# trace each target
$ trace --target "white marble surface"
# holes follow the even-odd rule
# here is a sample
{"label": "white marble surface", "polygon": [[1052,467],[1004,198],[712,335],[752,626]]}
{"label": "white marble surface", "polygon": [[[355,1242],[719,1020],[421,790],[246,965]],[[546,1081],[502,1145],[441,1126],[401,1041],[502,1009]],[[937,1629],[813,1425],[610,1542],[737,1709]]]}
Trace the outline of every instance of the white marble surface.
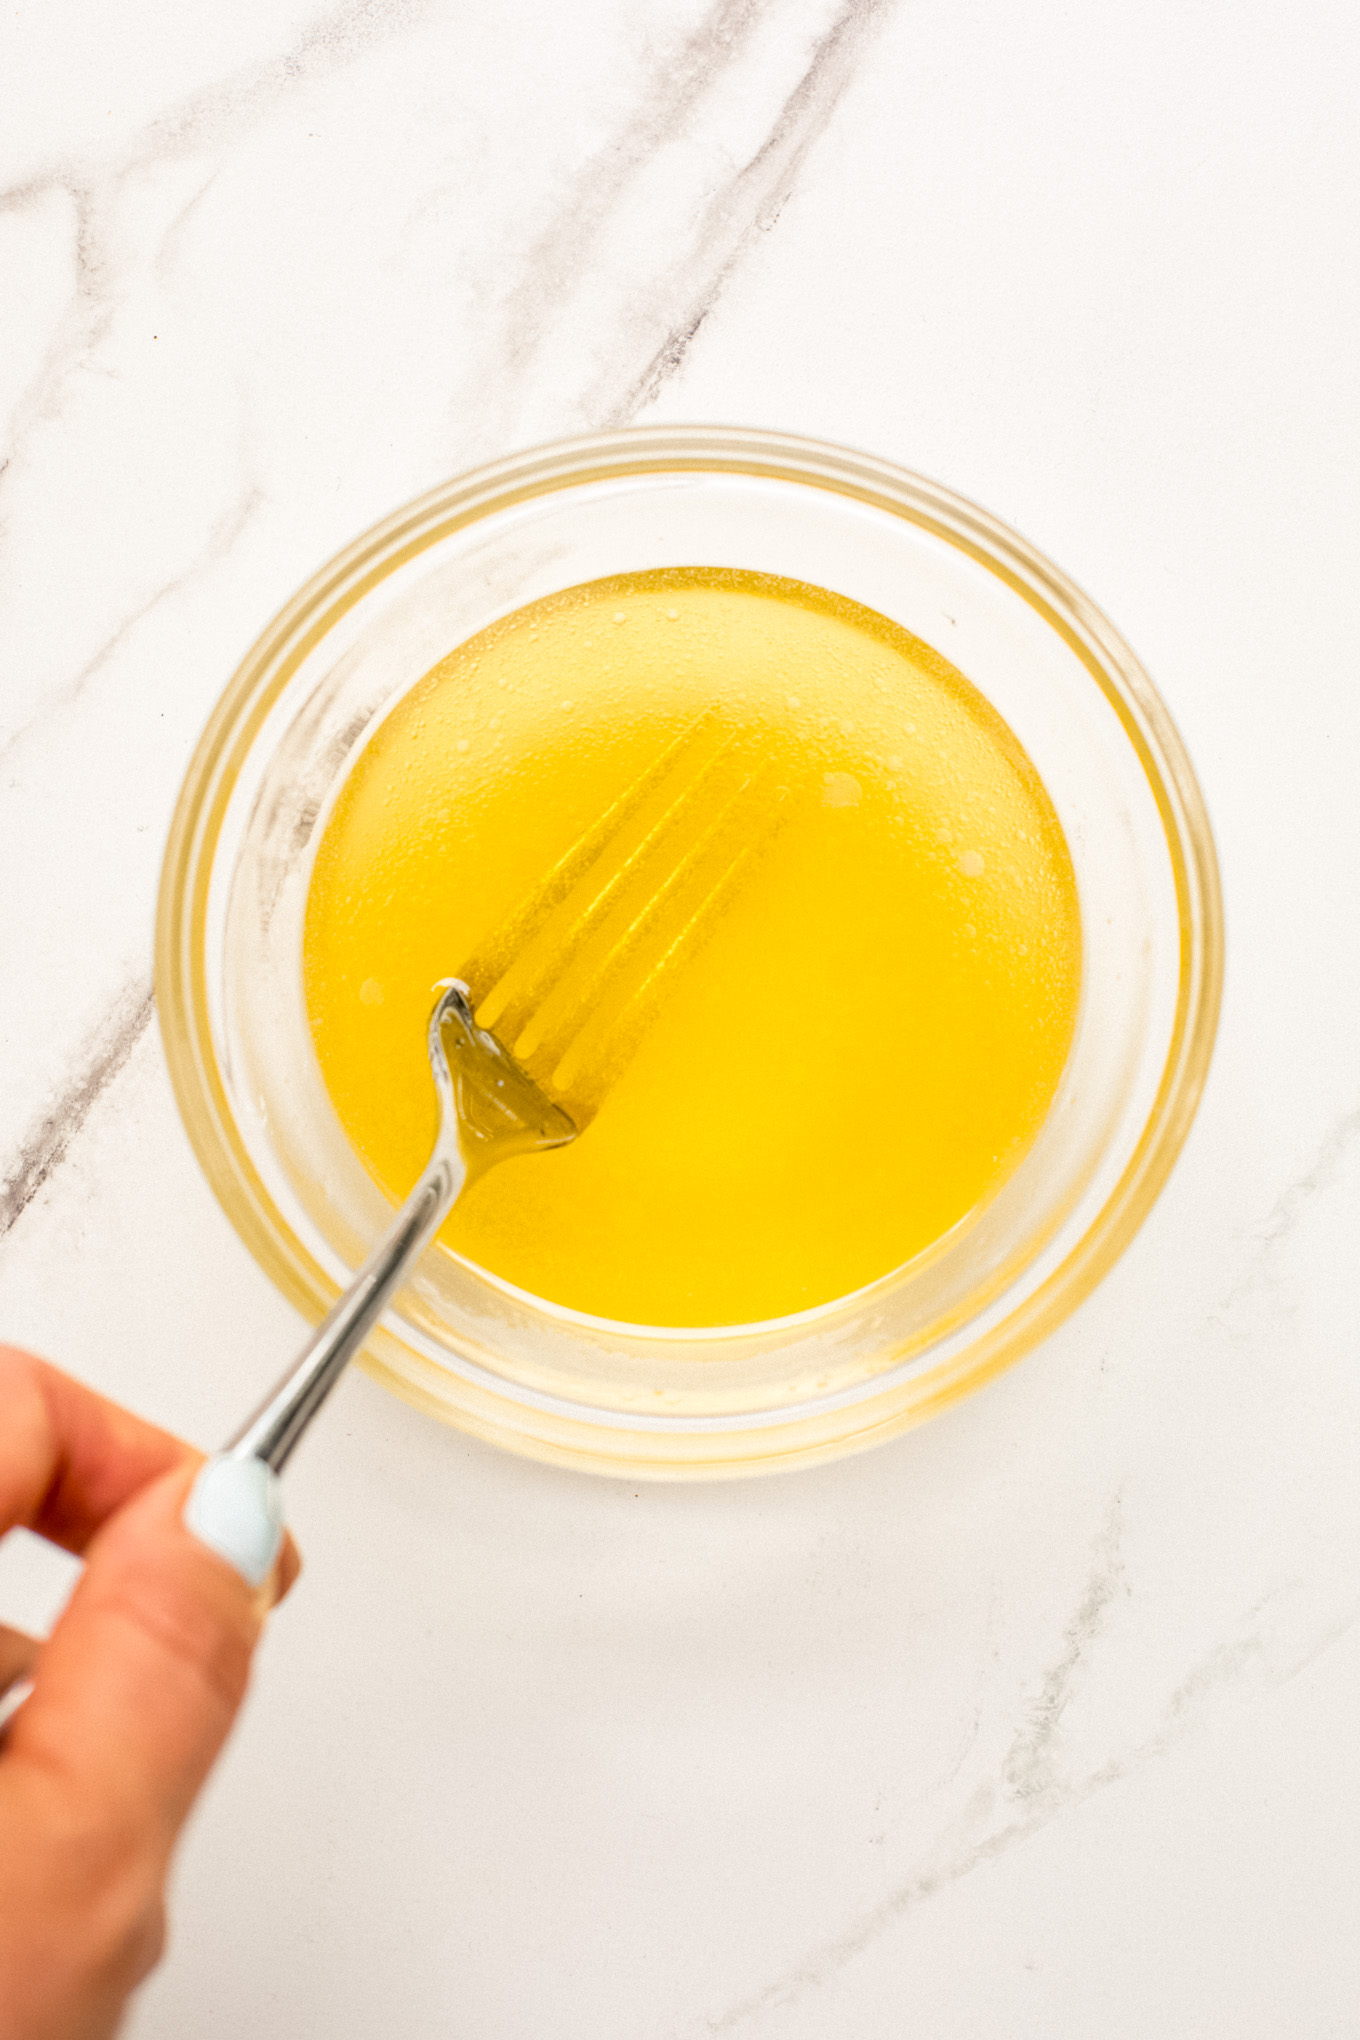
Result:
{"label": "white marble surface", "polygon": [[[248,640],[305,575],[378,514],[479,457],[611,420],[681,418],[761,423],[862,445],[939,477],[1015,523],[1091,590],[1152,667],[1200,767],[1225,864],[1231,962],[1218,1061],[1188,1150],[1140,1239],[1087,1307],[1021,1368],[938,1424],[841,1467],[749,1485],[635,1490],[523,1464],[439,1429],[355,1377],[289,1477],[308,1574],[270,1636],[249,1710],[183,1851],[172,1953],[131,2018],[134,2040],[447,2040],[899,2040],[1281,2040],[1360,2036],[1360,1377],[1356,1349],[1360,1120],[1355,197],[1360,16],[1341,0],[448,0],[12,0],[0,19],[0,403],[0,1329],[203,1442],[216,1439],[296,1340],[297,1325],[219,1215],[179,1130],[149,1003],[150,921],[168,815],[195,736]],[[10,1547],[5,1608],[39,1592]]]}

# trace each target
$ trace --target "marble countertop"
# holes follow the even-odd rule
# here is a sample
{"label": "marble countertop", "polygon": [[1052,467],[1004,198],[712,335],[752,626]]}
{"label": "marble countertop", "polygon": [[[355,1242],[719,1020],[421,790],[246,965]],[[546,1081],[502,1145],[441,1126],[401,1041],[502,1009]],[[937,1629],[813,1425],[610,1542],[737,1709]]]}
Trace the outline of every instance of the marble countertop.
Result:
{"label": "marble countertop", "polygon": [[[149,946],[159,862],[178,783],[208,710],[252,637],[305,575],[377,516],[464,466],[536,440],[635,419],[771,425],[871,449],[972,495],[1054,556],[1112,616],[1150,666],[1201,772],[1225,870],[1230,964],[1219,1050],[1196,1128],[1157,1210],[1100,1291],[1026,1363],[940,1421],[864,1458],[776,1481],[638,1490],[523,1463],[429,1422],[356,1375],[289,1475],[307,1577],[269,1636],[249,1709],[181,1856],[172,1951],[131,2018],[133,2040],[446,2040],[899,2040],[1316,2039],[1360,2035],[1360,1376],[1356,1348],[1360,1134],[1360,699],[1355,663],[1360,16],[1341,0],[1027,0],[232,0],[16,0],[0,30],[0,1330],[203,1443],[220,1437],[297,1342],[298,1326],[218,1212],[179,1126],[153,1017]],[[6,1614],[59,1590],[10,1544]]]}

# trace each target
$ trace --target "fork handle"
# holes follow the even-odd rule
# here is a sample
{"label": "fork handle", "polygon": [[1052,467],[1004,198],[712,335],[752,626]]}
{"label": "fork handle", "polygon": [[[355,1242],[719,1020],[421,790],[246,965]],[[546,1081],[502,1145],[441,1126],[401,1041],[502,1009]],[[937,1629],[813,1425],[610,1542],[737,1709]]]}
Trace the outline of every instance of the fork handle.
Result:
{"label": "fork handle", "polygon": [[278,1474],[285,1464],[352,1357],[356,1354],[412,1265],[450,1211],[467,1179],[467,1166],[453,1147],[447,1152],[437,1153],[400,1209],[393,1224],[301,1350],[295,1362],[266,1399],[228,1442],[223,1456],[234,1459],[257,1459]]}
{"label": "fork handle", "polygon": [[[466,1182],[468,1169],[456,1149],[436,1153],[387,1232],[302,1349],[291,1369],[224,1449],[203,1465],[185,1508],[190,1529],[234,1565],[252,1587],[260,1587],[277,1554],[282,1527],[276,1477],[411,1266],[452,1207]],[[0,1743],[33,1690],[33,1679],[24,1671],[0,1688]],[[253,1474],[239,1465],[209,1503],[206,1487],[229,1461],[256,1461]]]}
{"label": "fork handle", "polygon": [[[452,1145],[437,1152],[396,1216],[392,1226],[304,1346],[294,1365],[223,1451],[205,1463],[185,1510],[189,1527],[242,1572],[251,1586],[259,1586],[273,1563],[282,1529],[274,1480],[402,1280],[458,1198],[469,1173],[460,1153]],[[256,1461],[269,1470],[251,1477],[241,1468],[211,1509],[218,1518],[225,1506],[227,1533],[224,1541],[220,1523],[204,1523],[196,1514],[196,1499],[223,1461]],[[24,1672],[0,1689],[0,1742],[33,1690],[33,1679]],[[242,1478],[258,1507],[240,1514]]]}

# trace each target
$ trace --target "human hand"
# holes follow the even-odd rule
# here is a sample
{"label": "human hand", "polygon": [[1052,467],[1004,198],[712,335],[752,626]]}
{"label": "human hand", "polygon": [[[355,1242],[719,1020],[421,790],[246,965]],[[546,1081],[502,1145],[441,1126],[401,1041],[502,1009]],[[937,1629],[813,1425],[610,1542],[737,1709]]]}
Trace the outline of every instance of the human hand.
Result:
{"label": "human hand", "polygon": [[294,1582],[300,1562],[289,1538],[258,1589],[186,1528],[182,1516],[202,1455],[25,1353],[0,1346],[0,1533],[21,1524],[86,1559],[85,1570],[51,1637],[40,1646],[0,1626],[0,1689],[32,1660],[33,1691],[0,1744],[0,2040],[104,2040],[116,2030],[127,1997],[158,1959],[164,1936],[164,1886],[176,1837],[236,1715],[264,1617]]}

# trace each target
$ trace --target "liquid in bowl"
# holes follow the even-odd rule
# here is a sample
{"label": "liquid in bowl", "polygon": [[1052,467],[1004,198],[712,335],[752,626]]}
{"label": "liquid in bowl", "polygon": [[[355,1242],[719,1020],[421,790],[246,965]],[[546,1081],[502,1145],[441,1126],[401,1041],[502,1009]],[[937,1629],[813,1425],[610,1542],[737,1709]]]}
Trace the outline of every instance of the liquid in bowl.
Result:
{"label": "liquid in bowl", "polygon": [[[507,1163],[472,1186],[442,1231],[445,1247],[520,1291],[592,1317],[645,1328],[743,1326],[823,1308],[888,1276],[981,1212],[1028,1152],[1055,1095],[1073,1036],[1081,981],[1081,926],[1072,861],[1053,802],[1017,737],[983,695],[935,649],[869,607],[788,577],[723,568],[670,568],[595,580],[526,605],[452,650],[387,714],[349,770],[316,854],[306,911],[303,963],[311,1034],[331,1101],[366,1168],[395,1202],[428,1156],[435,1121],[422,1037],[435,980],[466,973],[486,1025],[514,1018],[506,1043],[583,1129],[570,1148]],[[529,965],[497,945],[525,896],[630,785],[646,789],[602,857],[555,907]],[[515,970],[552,985],[540,1012],[515,1014]],[[683,805],[673,850],[627,864]],[[688,853],[688,866],[656,909],[650,899]],[[627,932],[645,908],[647,937],[628,950]]]}

